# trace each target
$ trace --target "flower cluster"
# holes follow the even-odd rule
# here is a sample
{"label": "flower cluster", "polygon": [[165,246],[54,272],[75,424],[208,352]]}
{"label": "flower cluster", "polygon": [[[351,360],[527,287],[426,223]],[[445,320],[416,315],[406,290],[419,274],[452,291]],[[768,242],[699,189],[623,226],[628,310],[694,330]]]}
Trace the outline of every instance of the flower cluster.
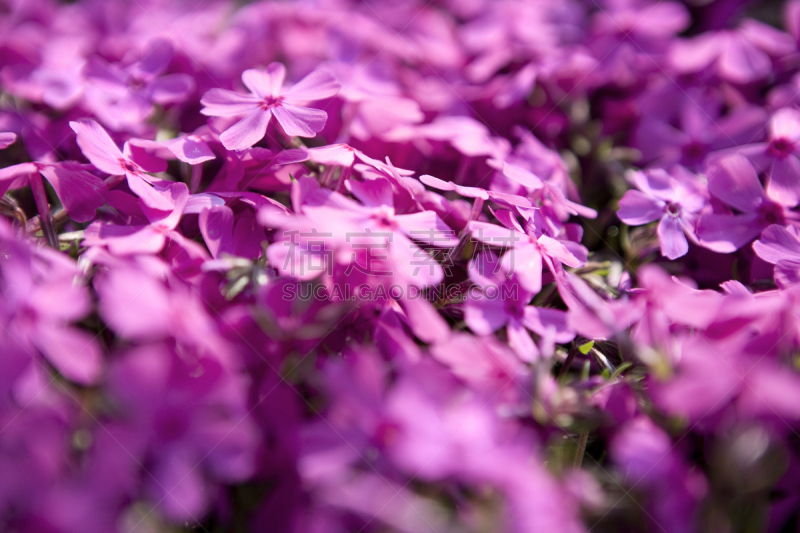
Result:
{"label": "flower cluster", "polygon": [[316,0],[237,2],[230,0],[0,0],[0,514],[0,530],[26,533],[205,531],[344,532],[443,532],[790,531],[800,522],[800,2],[786,3],[780,29],[770,9],[736,0],[685,3],[669,0]]}

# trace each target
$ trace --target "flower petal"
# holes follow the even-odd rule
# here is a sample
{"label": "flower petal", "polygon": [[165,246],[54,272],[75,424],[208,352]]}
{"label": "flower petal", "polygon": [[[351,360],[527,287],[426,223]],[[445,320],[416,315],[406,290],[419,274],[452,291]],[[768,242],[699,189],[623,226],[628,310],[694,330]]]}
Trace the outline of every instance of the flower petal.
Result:
{"label": "flower petal", "polygon": [[0,132],[0,149],[5,149],[16,141],[17,137],[16,133],[10,132]]}
{"label": "flower petal", "polygon": [[220,135],[220,140],[225,147],[230,150],[241,150],[251,147],[263,138],[272,115],[271,111],[267,109],[258,108],[229,128]]}
{"label": "flower petal", "polygon": [[457,245],[459,240],[454,231],[433,211],[422,211],[422,212],[404,215],[396,215],[395,219],[399,225],[399,229],[408,236],[413,239],[424,242],[431,245],[441,247],[449,247]]}
{"label": "flower petal", "polygon": [[548,256],[565,264],[571,267],[576,268],[584,265],[584,261],[577,257],[561,242],[545,235],[541,235],[538,240],[539,245]]}
{"label": "flower petal", "polygon": [[184,74],[173,74],[160,77],[153,82],[151,86],[152,96],[152,101],[162,105],[178,103],[184,101],[187,97],[195,88],[194,80],[191,76]]}
{"label": "flower petal", "polygon": [[700,217],[697,228],[697,236],[701,244],[707,248],[720,253],[730,253],[737,250],[758,236],[763,228],[758,222],[758,215],[723,215],[709,214]]}
{"label": "flower petal", "polygon": [[324,128],[327,120],[327,115],[324,111],[310,108],[300,107],[284,103],[271,109],[273,113],[287,135],[311,138]]}
{"label": "flower petal", "polygon": [[77,135],[77,142],[83,153],[92,164],[100,170],[112,175],[121,175],[125,173],[124,166],[120,164],[120,160],[124,160],[123,154],[105,130],[96,121],[89,119],[70,122],[70,126]]}
{"label": "flower petal", "polygon": [[800,203],[800,161],[795,155],[791,155],[776,160],[773,165],[769,181],[766,188],[768,196],[776,202],[788,207],[793,207]]}
{"label": "flower petal", "polygon": [[341,89],[341,85],[334,76],[324,69],[318,69],[311,73],[299,82],[285,92],[285,101],[292,103],[302,103],[325,99],[335,96]]}
{"label": "flower petal", "polygon": [[511,275],[516,274],[520,284],[527,290],[536,295],[541,290],[542,282],[542,257],[536,246],[531,244],[510,250],[503,255],[501,262],[504,269]]}
{"label": "flower petal", "polygon": [[77,329],[60,326],[43,325],[37,329],[34,341],[50,363],[65,377],[81,385],[91,385],[97,382],[102,370],[102,357],[100,349],[93,336],[86,332]]}
{"label": "flower petal", "polygon": [[205,106],[200,112],[207,116],[233,116],[247,114],[260,107],[264,100],[252,95],[246,95],[223,89],[214,88],[205,93],[201,100],[201,104]]}
{"label": "flower petal", "polygon": [[276,97],[280,95],[282,86],[286,75],[286,70],[284,65],[277,62],[272,62],[265,70],[249,69],[244,71],[242,75],[242,81],[247,88],[254,94],[262,99],[270,97]]}
{"label": "flower petal", "polygon": [[800,261],[792,260],[782,260],[775,265],[774,274],[775,281],[780,288],[787,289],[800,285]]}
{"label": "flower petal", "polygon": [[504,308],[504,302],[499,298],[499,291],[488,291],[467,300],[463,306],[464,314],[464,319],[468,327],[477,335],[489,335],[496,331],[507,323],[508,317]]}
{"label": "flower petal", "polygon": [[508,324],[506,329],[508,338],[509,345],[523,361],[533,361],[539,356],[539,352],[530,335],[526,328],[518,320],[511,320]]}
{"label": "flower petal", "polygon": [[72,219],[78,222],[90,222],[94,217],[97,209],[105,203],[106,186],[104,182],[93,175],[81,170],[71,169],[58,165],[42,166],[41,173],[48,181],[55,191],[63,206]]}
{"label": "flower petal", "polygon": [[657,230],[661,248],[661,254],[671,260],[681,257],[688,252],[688,243],[679,219],[673,216],[667,215],[662,218]]}
{"label": "flower petal", "polygon": [[714,165],[709,168],[707,173],[709,192],[714,196],[731,206],[745,212],[754,212],[765,197],[765,192],[751,163],[743,156],[738,154],[725,157],[715,161]]}
{"label": "flower petal", "polygon": [[762,232],[760,239],[753,244],[753,248],[757,255],[767,262],[775,264],[780,261],[785,260],[800,261],[800,237],[797,233],[797,229],[791,226],[791,229],[778,225],[771,225]]}
{"label": "flower petal", "polygon": [[619,202],[619,209],[617,213],[618,218],[623,222],[630,225],[639,225],[648,223],[658,219],[664,214],[664,202],[651,197],[638,190],[628,190]]}
{"label": "flower petal", "polygon": [[157,191],[146,181],[141,176],[131,173],[126,173],[128,187],[136,194],[145,205],[153,209],[164,211],[170,211],[174,208],[174,204],[163,195]]}

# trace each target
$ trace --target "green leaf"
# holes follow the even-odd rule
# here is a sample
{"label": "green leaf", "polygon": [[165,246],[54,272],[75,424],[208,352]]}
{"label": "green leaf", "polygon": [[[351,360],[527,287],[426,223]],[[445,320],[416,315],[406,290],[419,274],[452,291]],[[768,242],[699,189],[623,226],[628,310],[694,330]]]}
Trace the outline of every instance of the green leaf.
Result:
{"label": "green leaf", "polygon": [[579,347],[579,351],[584,355],[588,355],[594,346],[594,341],[590,341],[580,346]]}

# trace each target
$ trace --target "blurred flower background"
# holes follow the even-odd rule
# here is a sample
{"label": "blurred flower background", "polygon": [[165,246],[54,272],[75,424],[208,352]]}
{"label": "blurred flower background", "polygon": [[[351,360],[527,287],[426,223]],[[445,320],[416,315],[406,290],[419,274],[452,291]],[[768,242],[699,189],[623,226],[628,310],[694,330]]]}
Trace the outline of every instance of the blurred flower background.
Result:
{"label": "blurred flower background", "polygon": [[221,0],[0,0],[0,530],[19,533],[116,532],[478,533],[483,532],[793,532],[800,526],[800,2],[624,0],[319,0],[238,2]]}

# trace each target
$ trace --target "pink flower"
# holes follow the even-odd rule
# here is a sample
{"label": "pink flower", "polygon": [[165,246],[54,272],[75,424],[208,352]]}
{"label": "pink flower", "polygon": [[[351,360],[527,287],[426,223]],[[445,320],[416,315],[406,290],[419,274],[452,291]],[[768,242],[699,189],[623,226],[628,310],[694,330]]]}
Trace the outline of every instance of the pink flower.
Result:
{"label": "pink flower", "polygon": [[[143,149],[133,146],[129,143],[125,143],[123,154],[105,130],[95,120],[85,119],[77,122],[69,122],[70,126],[77,135],[77,141],[83,153],[96,168],[113,176],[125,176],[129,187],[141,200],[148,207],[161,210],[172,210],[174,204],[164,195],[159,187],[164,181],[150,176],[148,172],[161,172],[167,169],[165,160],[152,157],[146,154]],[[137,161],[133,160],[135,152]]]}
{"label": "pink flower", "polygon": [[292,87],[287,89],[282,88],[286,73],[285,67],[277,62],[271,64],[263,71],[252,69],[246,70],[242,75],[242,81],[252,94],[245,95],[222,89],[210,89],[200,101],[205,107],[200,111],[207,116],[246,116],[220,135],[220,139],[224,146],[231,150],[241,150],[252,146],[265,136],[268,125],[273,114],[287,135],[294,136],[313,137],[324,128],[327,118],[325,111],[303,107],[304,103],[329,98],[337,94],[341,85],[326,71],[316,70]]}
{"label": "pink flower", "polygon": [[589,218],[594,218],[598,215],[595,210],[569,200],[558,185],[547,180],[543,180],[531,172],[517,165],[497,160],[489,160],[487,163],[501,172],[503,176],[531,191],[529,197],[534,198],[534,204],[545,207],[557,214],[559,218],[566,219],[570,215],[579,215]]}

